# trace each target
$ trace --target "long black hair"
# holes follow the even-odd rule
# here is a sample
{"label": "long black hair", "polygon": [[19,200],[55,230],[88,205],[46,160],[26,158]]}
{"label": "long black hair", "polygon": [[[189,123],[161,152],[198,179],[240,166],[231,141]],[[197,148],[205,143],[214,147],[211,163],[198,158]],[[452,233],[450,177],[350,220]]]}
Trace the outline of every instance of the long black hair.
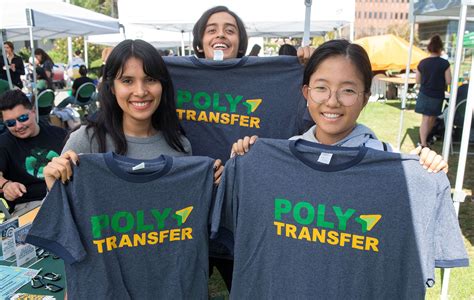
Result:
{"label": "long black hair", "polygon": [[50,60],[54,65],[54,61],[51,58],[44,50],[40,48],[36,48],[34,52],[34,55],[40,55],[41,57],[41,61],[38,63],[43,64],[45,61]]}
{"label": "long black hair", "polygon": [[159,80],[162,86],[162,92],[160,104],[152,116],[152,124],[153,128],[162,132],[167,143],[174,149],[181,152],[185,152],[180,138],[185,134],[181,127],[177,116],[174,95],[174,90],[170,76],[163,60],[156,49],[150,44],[142,40],[124,40],[115,47],[110,54],[105,65],[103,79],[99,89],[99,93],[100,109],[96,120],[91,122],[87,127],[94,130],[92,138],[96,138],[99,145],[99,152],[106,152],[106,134],[111,137],[115,147],[114,151],[119,154],[124,155],[127,153],[127,143],[123,129],[123,112],[118,104],[115,96],[112,91],[115,79],[121,76],[123,68],[128,60],[133,57],[142,61],[145,74],[155,79]]}
{"label": "long black hair", "polygon": [[193,28],[193,48],[196,56],[200,58],[205,58],[204,52],[200,52],[203,50],[203,46],[202,42],[207,23],[210,17],[214,14],[221,12],[227,13],[233,17],[236,21],[239,33],[239,45],[238,49],[237,58],[240,58],[244,56],[246,52],[248,44],[248,38],[246,30],[243,22],[237,14],[230,10],[225,6],[217,6],[206,10],[195,24]]}

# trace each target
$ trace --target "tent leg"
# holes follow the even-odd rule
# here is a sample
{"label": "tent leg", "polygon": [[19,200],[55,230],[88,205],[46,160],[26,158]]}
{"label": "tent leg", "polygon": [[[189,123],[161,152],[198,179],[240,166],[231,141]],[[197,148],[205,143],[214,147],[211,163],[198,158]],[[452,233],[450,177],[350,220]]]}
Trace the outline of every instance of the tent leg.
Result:
{"label": "tent leg", "polygon": [[410,1],[410,19],[411,23],[410,30],[410,43],[407,63],[406,65],[406,69],[404,83],[404,87],[402,92],[402,96],[399,128],[397,144],[397,148],[401,151],[402,132],[403,130],[404,118],[404,114],[406,107],[406,99],[408,88],[408,77],[410,72],[410,68],[412,55],[412,50],[414,41],[414,37],[415,19],[413,13],[413,1]]}
{"label": "tent leg", "polygon": [[456,49],[455,64],[451,85],[450,92],[450,97],[448,109],[448,116],[446,121],[445,119],[445,129],[442,154],[445,161],[448,162],[449,158],[449,154],[452,135],[453,124],[455,112],[456,102],[458,87],[458,81],[460,70],[461,60],[463,45],[464,32],[466,23],[467,13],[467,4],[461,5],[459,21],[457,37]]}

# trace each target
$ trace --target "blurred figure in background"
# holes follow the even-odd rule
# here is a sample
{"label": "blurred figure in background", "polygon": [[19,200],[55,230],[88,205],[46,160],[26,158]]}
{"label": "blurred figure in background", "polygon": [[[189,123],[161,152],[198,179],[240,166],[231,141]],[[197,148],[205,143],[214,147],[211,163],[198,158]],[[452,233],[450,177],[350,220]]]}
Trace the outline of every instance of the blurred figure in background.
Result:
{"label": "blurred figure in background", "polygon": [[434,35],[430,40],[427,49],[430,54],[428,58],[423,59],[419,64],[416,71],[416,83],[420,85],[420,90],[416,101],[415,112],[422,114],[422,120],[419,131],[420,139],[420,145],[423,147],[428,147],[428,137],[435,123],[436,117],[442,113],[442,107],[445,95],[444,93],[447,85],[451,83],[451,74],[450,65],[448,61],[440,57],[443,49],[443,43],[439,35]]}
{"label": "blurred figure in background", "polygon": [[284,44],[280,47],[278,55],[279,54],[280,55],[297,56],[297,51],[295,47],[289,44]]}
{"label": "blurred figure in background", "polygon": [[[23,88],[23,84],[20,76],[25,74],[24,64],[22,58],[14,53],[14,47],[13,43],[9,41],[4,41],[4,47],[7,58],[7,61],[9,65],[11,78],[13,84],[19,88]],[[0,55],[0,79],[7,80],[6,67],[4,63],[4,59],[2,55]]]}

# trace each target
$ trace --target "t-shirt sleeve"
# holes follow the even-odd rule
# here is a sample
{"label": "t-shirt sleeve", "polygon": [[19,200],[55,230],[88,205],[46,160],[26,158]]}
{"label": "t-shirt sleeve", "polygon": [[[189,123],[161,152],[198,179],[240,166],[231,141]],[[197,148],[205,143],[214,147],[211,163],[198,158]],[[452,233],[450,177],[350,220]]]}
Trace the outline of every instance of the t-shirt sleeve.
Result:
{"label": "t-shirt sleeve", "polygon": [[64,146],[62,150],[62,154],[69,150],[71,150],[77,153],[77,154],[84,153],[89,153],[93,152],[92,150],[91,141],[87,129],[86,131],[86,126],[81,126],[79,129],[71,133]]}
{"label": "t-shirt sleeve", "polygon": [[469,261],[457,218],[451,197],[451,191],[448,182],[438,194],[438,201],[439,205],[437,215],[435,227],[435,267],[441,268],[464,267],[469,265]]}
{"label": "t-shirt sleeve", "polygon": [[81,240],[79,232],[76,225],[71,206],[72,200],[71,193],[66,186],[57,181],[46,197],[38,214],[35,219],[27,237],[26,242],[45,249],[55,254],[63,259],[66,263],[71,264],[83,260],[86,256],[86,252]]}
{"label": "t-shirt sleeve", "polygon": [[235,192],[239,189],[235,180],[236,161],[237,157],[227,161],[222,178],[217,191],[215,202],[212,213],[211,226],[211,238],[214,239],[223,244],[229,249],[233,249],[233,233],[236,226],[236,217],[238,201]]}

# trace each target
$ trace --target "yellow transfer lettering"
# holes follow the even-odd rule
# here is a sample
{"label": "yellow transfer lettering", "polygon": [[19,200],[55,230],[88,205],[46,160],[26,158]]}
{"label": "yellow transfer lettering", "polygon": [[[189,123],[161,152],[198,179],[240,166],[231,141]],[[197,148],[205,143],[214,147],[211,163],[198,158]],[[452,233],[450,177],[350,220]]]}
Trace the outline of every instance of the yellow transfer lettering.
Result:
{"label": "yellow transfer lettering", "polygon": [[364,250],[364,246],[363,248],[364,242],[364,236],[356,235],[352,235],[352,248],[360,250]]}
{"label": "yellow transfer lettering", "polygon": [[326,230],[324,229],[320,230],[316,228],[313,228],[313,230],[312,241],[315,242],[317,241],[321,243],[325,243],[326,241]]}
{"label": "yellow transfer lettering", "polygon": [[301,229],[301,230],[299,234],[298,239],[300,240],[304,239],[308,241],[311,241],[311,238],[309,232],[308,227],[304,226]]}
{"label": "yellow transfer lettering", "polygon": [[170,241],[175,241],[180,240],[180,229],[174,229],[170,230]]}
{"label": "yellow transfer lettering", "polygon": [[338,232],[334,231],[329,231],[328,234],[327,243],[333,245],[337,245],[338,243]]}
{"label": "yellow transfer lettering", "polygon": [[122,236],[119,243],[118,247],[121,248],[125,246],[130,247],[132,247],[132,243],[129,236],[126,234],[124,235],[122,235]]}
{"label": "yellow transfer lettering", "polygon": [[186,113],[186,120],[190,121],[188,120],[196,121],[196,111],[191,110],[187,110]]}
{"label": "yellow transfer lettering", "polygon": [[282,227],[286,225],[285,224],[281,222],[274,221],[274,224],[277,228],[277,235],[281,235],[282,234],[281,231]]}
{"label": "yellow transfer lettering", "polygon": [[117,243],[116,245],[117,237],[115,236],[110,236],[112,237],[108,237],[104,240],[106,240],[106,245],[107,251],[110,251],[116,248],[117,248]]}
{"label": "yellow transfer lettering", "polygon": [[193,239],[192,234],[192,228],[188,227],[186,228],[182,228],[182,238],[180,239],[184,240],[189,239],[189,240]]}
{"label": "yellow transfer lettering", "polygon": [[98,253],[103,253],[103,244],[105,243],[105,239],[101,239],[103,240],[94,240],[93,242],[97,247]]}
{"label": "yellow transfer lettering", "polygon": [[345,246],[345,243],[349,243],[351,240],[351,234],[345,233],[343,231],[340,235],[339,244],[342,248],[343,247]]}
{"label": "yellow transfer lettering", "polygon": [[147,237],[148,239],[148,244],[150,245],[154,245],[158,243],[158,232],[154,231],[156,232],[149,232]]}
{"label": "yellow transfer lettering", "polygon": [[292,238],[296,239],[296,231],[297,227],[294,225],[290,224],[286,224],[285,229],[286,233],[286,237],[290,237],[290,234]]}
{"label": "yellow transfer lettering", "polygon": [[366,239],[365,250],[367,251],[371,250],[377,252],[379,251],[377,246],[379,242],[378,239],[371,237],[366,237]]}
{"label": "yellow transfer lettering", "polygon": [[260,124],[260,119],[255,117],[251,117],[250,120],[250,127],[253,128],[260,128],[259,122]]}
{"label": "yellow transfer lettering", "polygon": [[169,230],[162,230],[164,231],[160,231],[159,236],[159,242],[162,243],[163,243],[163,242],[167,237],[168,239],[169,234]]}

